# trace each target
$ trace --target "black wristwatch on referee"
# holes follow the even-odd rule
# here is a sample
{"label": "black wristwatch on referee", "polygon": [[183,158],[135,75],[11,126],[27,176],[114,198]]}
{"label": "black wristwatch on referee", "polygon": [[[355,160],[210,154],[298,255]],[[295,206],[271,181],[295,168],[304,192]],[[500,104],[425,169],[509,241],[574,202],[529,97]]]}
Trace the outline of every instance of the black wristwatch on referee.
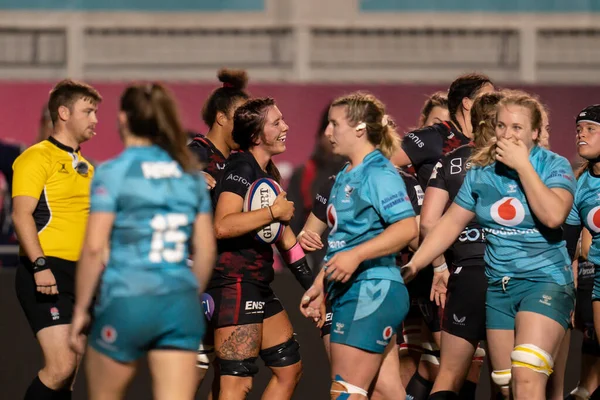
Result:
{"label": "black wristwatch on referee", "polygon": [[34,273],[42,271],[49,268],[47,261],[45,257],[38,257],[32,264],[33,271]]}

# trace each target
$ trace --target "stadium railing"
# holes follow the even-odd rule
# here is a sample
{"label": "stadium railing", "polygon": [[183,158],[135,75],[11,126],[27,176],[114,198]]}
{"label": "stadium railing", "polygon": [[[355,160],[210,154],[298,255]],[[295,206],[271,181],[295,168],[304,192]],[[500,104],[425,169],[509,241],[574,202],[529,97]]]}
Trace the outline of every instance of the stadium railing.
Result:
{"label": "stadium railing", "polygon": [[600,82],[600,49],[597,44],[600,33],[600,13],[495,13],[361,12],[357,0],[267,0],[264,11],[242,12],[180,12],[164,13],[142,12],[94,12],[4,11],[0,13],[0,79],[57,79],[65,76],[99,80],[149,79],[194,80],[213,79],[216,68],[223,65],[244,67],[250,70],[255,81],[325,82],[329,81],[442,82],[465,70],[484,70],[499,81],[565,83]]}

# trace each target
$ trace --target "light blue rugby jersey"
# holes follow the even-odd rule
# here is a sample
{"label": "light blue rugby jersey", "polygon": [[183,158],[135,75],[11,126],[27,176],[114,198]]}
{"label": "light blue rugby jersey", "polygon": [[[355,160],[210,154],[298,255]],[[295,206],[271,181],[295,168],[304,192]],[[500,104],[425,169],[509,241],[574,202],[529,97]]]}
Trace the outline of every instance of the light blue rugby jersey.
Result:
{"label": "light blue rugby jersey", "polygon": [[[389,160],[385,158],[379,150],[375,150],[366,156],[361,164],[349,171],[347,165],[338,173],[329,198],[327,209],[327,223],[331,229],[328,239],[328,250],[325,261],[333,257],[336,253],[349,250],[372,239],[383,232],[388,226],[403,219],[415,216],[414,211],[403,180]],[[335,291],[342,290],[342,285],[350,285],[354,280],[373,279],[385,279],[403,282],[399,268],[395,263],[395,254],[364,261],[354,274],[353,278],[345,284],[337,283],[333,285]]]}
{"label": "light blue rugby jersey", "polygon": [[186,263],[194,223],[197,213],[211,213],[211,203],[203,176],[184,173],[178,163],[171,158],[169,154],[158,146],[128,147],[118,157],[99,166],[93,179],[91,193],[91,212],[108,212],[116,214],[110,238],[110,258],[102,277],[101,299],[151,294],[156,295],[197,288],[196,277]]}
{"label": "light blue rugby jersey", "polygon": [[[469,170],[462,186],[454,202],[465,209],[475,212],[478,221],[486,233],[487,244],[484,258],[487,265],[486,274],[491,282],[499,281],[504,276],[526,279],[534,281],[567,284],[573,281],[572,271],[565,243],[562,239],[562,229],[551,229],[541,224],[532,214],[516,172],[497,162],[483,168],[475,167]],[[531,150],[529,158],[534,168],[546,186],[550,188],[562,188],[574,194],[576,184],[570,164],[566,159],[548,150],[536,146]]]}
{"label": "light blue rugby jersey", "polygon": [[587,260],[596,265],[600,265],[600,176],[593,175],[593,172],[588,170],[584,172],[578,180],[576,192],[573,207],[567,219],[566,223],[570,225],[583,225],[588,229],[592,236],[592,241]]}

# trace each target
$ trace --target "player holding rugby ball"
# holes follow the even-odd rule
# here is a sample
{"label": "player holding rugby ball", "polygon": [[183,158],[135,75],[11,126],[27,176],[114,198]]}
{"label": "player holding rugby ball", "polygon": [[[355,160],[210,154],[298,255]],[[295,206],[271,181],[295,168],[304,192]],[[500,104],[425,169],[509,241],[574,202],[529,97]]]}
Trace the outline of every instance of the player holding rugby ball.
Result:
{"label": "player holding rugby ball", "polygon": [[245,398],[252,385],[252,377],[259,371],[255,363],[259,355],[275,375],[263,394],[263,398],[290,399],[301,374],[299,346],[293,336],[293,329],[286,312],[270,287],[274,276],[272,242],[277,244],[292,271],[305,289],[311,286],[314,277],[305,260],[304,254],[291,229],[286,228],[282,235],[279,228],[293,217],[294,204],[287,200],[277,184],[280,175],[271,158],[286,151],[285,139],[289,128],[272,98],[251,99],[235,111],[234,118],[233,139],[240,147],[240,152],[232,155],[215,189],[215,229],[218,242],[218,260],[207,292],[214,303],[213,313],[207,313],[214,333],[214,344],[221,377],[220,398]]}

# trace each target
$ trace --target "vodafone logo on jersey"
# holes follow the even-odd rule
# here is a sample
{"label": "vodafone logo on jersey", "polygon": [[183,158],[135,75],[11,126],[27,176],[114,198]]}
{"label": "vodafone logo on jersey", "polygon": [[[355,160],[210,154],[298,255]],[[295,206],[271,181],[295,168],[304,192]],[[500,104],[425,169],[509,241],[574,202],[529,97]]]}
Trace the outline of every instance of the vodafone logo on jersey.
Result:
{"label": "vodafone logo on jersey", "polygon": [[523,204],[517,199],[513,197],[505,197],[493,204],[491,208],[491,216],[494,221],[501,225],[512,227],[519,225],[525,219],[525,210]]}
{"label": "vodafone logo on jersey", "polygon": [[337,229],[337,214],[335,208],[333,204],[328,204],[326,213],[327,219],[327,224],[330,229],[331,229],[330,234],[336,233]]}
{"label": "vodafone logo on jersey", "polygon": [[589,212],[586,219],[587,225],[589,229],[597,233],[600,232],[600,206],[596,206]]}

